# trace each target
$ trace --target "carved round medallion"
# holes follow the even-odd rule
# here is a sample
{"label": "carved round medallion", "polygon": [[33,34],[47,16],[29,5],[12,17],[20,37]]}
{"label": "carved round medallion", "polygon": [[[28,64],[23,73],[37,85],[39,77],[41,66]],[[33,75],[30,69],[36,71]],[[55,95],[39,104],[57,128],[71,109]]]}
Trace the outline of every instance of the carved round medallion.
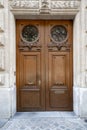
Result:
{"label": "carved round medallion", "polygon": [[51,38],[53,42],[54,40],[54,43],[61,43],[66,41],[67,39],[67,28],[66,30],[65,26],[61,25],[56,25],[52,27],[51,32]]}
{"label": "carved round medallion", "polygon": [[37,41],[38,37],[38,28],[36,26],[32,25],[26,25],[28,26],[24,26],[22,30],[21,37],[22,35],[22,40],[29,43],[35,43]]}

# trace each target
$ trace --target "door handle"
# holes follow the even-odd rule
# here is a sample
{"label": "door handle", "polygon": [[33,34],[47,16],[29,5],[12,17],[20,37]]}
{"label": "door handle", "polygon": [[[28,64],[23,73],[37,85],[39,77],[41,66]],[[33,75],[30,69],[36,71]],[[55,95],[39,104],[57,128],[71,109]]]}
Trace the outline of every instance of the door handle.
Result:
{"label": "door handle", "polygon": [[30,81],[26,84],[29,85],[34,85],[34,82]]}
{"label": "door handle", "polygon": [[60,86],[61,84],[61,86],[65,84],[64,83],[60,83],[56,82],[56,85]]}

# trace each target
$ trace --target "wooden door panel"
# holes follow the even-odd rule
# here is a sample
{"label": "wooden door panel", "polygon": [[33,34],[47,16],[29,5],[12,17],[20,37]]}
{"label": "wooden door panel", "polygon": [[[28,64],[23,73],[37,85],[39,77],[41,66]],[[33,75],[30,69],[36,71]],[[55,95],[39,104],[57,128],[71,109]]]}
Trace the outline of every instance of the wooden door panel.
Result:
{"label": "wooden door panel", "polygon": [[41,64],[40,58],[40,54],[38,53],[34,54],[36,53],[29,53],[31,54],[24,55],[24,59],[23,63],[24,67],[23,65],[24,69],[24,84],[26,85],[30,84],[28,85],[34,85],[38,86],[38,82],[40,78],[41,73],[40,70],[40,62]]}
{"label": "wooden door panel", "polygon": [[69,78],[69,72],[70,66],[69,62],[70,58],[69,59],[69,54],[65,52],[60,52],[62,53],[58,52],[49,52],[49,71],[48,69],[49,73],[49,84],[50,86],[55,85],[66,85],[64,84],[70,85],[68,84],[69,80],[68,81]]}
{"label": "wooden door panel", "polygon": [[64,84],[65,82],[66,75],[65,77],[66,74],[65,69],[65,56],[63,55],[57,55],[59,54],[55,55],[53,54],[52,56],[50,53],[51,58],[49,58],[50,62],[49,60],[50,64],[48,64],[52,67],[50,69],[52,73],[51,75],[53,76],[51,78],[53,83],[56,84]]}
{"label": "wooden door panel", "polygon": [[69,107],[69,97],[68,90],[65,88],[62,88],[58,89],[52,89],[50,92],[50,100],[49,98],[50,104],[50,108],[56,110],[66,110],[67,107]]}
{"label": "wooden door panel", "polygon": [[21,99],[21,108],[25,110],[25,109],[28,110],[32,110],[30,111],[34,110],[38,110],[41,106],[40,97],[40,90],[36,89],[37,90],[22,89],[20,93]]}
{"label": "wooden door panel", "polygon": [[20,105],[22,109],[27,109],[25,110],[29,109],[28,110],[32,108],[32,110],[35,109],[39,109],[41,106],[41,101],[40,103],[41,95],[40,86],[39,82],[41,75],[41,71],[39,70],[41,70],[40,66],[41,66],[40,56],[40,52],[26,52],[28,53],[22,52],[20,60],[20,64],[21,62],[20,66],[22,74],[20,72],[20,79],[22,79],[23,79],[21,83],[21,80],[20,81],[20,98],[21,96],[20,101],[21,99],[20,103],[21,101]]}
{"label": "wooden door panel", "polygon": [[49,52],[49,71],[48,69],[49,73],[49,96],[50,94],[49,99],[50,108],[63,109],[69,107],[69,68],[70,70],[69,65],[69,54],[65,52]]}
{"label": "wooden door panel", "polygon": [[[18,111],[33,111],[44,110],[45,108],[45,90],[44,75],[45,71],[44,68],[44,54],[43,56],[44,48],[43,44],[44,34],[43,21],[19,20],[17,22],[17,88],[18,96],[17,94]],[[37,32],[35,35],[35,31]],[[33,42],[31,41],[34,40]],[[29,30],[30,28],[30,32]],[[24,31],[26,32],[23,32]]]}
{"label": "wooden door panel", "polygon": [[45,40],[46,40],[46,57],[47,55],[46,64],[46,109],[49,110],[72,110],[72,106],[73,102],[72,97],[72,21],[65,21],[59,20],[61,21],[46,21],[46,36],[47,36]]}

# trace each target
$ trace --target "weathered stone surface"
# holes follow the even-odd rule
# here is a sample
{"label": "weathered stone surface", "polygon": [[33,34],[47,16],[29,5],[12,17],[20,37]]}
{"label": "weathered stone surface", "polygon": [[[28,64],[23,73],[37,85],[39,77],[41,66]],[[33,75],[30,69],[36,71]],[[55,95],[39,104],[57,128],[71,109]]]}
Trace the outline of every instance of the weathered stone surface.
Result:
{"label": "weathered stone surface", "polygon": [[13,114],[17,111],[15,111],[16,109],[16,99],[15,92],[16,94],[15,89],[14,87],[10,88],[1,88],[0,86],[0,116],[1,120],[3,118],[9,118],[13,115],[15,115]]}
{"label": "weathered stone surface", "polygon": [[3,33],[1,34],[0,35],[0,46],[4,46],[5,42],[5,38]]}
{"label": "weathered stone surface", "polygon": [[4,14],[3,10],[0,10],[0,32],[3,32],[4,30],[4,22],[5,18],[4,20]]}
{"label": "weathered stone surface", "polygon": [[5,69],[5,53],[3,48],[1,49],[0,47],[0,71],[4,71]]}
{"label": "weathered stone surface", "polygon": [[3,86],[5,82],[5,76],[4,75],[0,75],[0,86]]}
{"label": "weathered stone surface", "polygon": [[87,118],[87,88],[80,88],[80,107],[79,105],[80,109],[80,117]]}
{"label": "weathered stone surface", "polygon": [[0,8],[4,7],[4,0],[0,0]]}

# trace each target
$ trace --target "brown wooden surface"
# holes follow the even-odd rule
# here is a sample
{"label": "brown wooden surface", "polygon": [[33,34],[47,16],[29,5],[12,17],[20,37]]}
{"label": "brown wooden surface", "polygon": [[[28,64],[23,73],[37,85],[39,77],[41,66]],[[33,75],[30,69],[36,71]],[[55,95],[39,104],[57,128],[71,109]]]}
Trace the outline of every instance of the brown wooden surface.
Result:
{"label": "brown wooden surface", "polygon": [[[72,21],[66,20],[68,21],[57,20],[59,21],[51,21],[53,20],[45,21],[41,21],[21,20],[17,20],[17,24],[16,25],[17,27],[16,32],[17,42],[16,49],[17,47],[16,61],[17,65],[15,66],[17,67],[16,72],[17,95],[17,110],[20,111],[37,111],[48,110],[46,111],[53,110],[72,110],[73,106],[73,94],[72,85],[73,87],[72,81],[73,73],[72,75],[73,70],[72,65],[73,65],[72,56],[73,49],[72,42],[72,38],[73,34],[72,29],[73,31]],[[22,44],[21,45],[21,36],[20,36],[23,25],[24,26],[29,24],[34,25],[38,27],[39,33],[39,40],[37,41],[37,45],[33,47],[31,49],[25,48],[24,50],[23,45],[21,49],[20,47]],[[51,28],[55,25],[62,25],[66,26],[68,33],[68,46],[70,45],[70,47],[61,47],[62,49],[59,50],[58,47],[49,45],[51,41],[50,36],[50,32]]]}

